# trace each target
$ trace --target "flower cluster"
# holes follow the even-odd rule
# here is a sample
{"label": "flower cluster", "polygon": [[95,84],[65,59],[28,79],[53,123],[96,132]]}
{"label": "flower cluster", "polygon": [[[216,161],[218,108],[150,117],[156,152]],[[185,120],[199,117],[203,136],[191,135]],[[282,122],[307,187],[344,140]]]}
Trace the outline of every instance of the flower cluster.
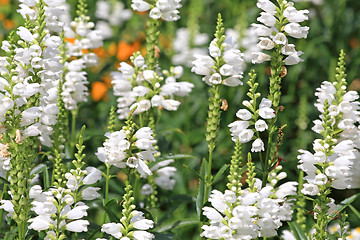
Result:
{"label": "flower cluster", "polygon": [[125,119],[130,111],[136,107],[134,113],[137,114],[147,111],[153,107],[160,107],[170,111],[176,111],[181,102],[173,99],[174,96],[187,96],[195,85],[186,81],[178,82],[176,81],[183,75],[183,70],[180,66],[172,68],[168,71],[164,71],[165,79],[153,70],[148,70],[144,59],[139,53],[135,53],[131,58],[134,67],[125,62],[120,63],[119,72],[112,72],[112,82],[114,86],[114,95],[119,97],[117,100],[118,104],[118,108],[117,112],[120,119]]}
{"label": "flower cluster", "polygon": [[[294,7],[292,2],[280,1],[280,6],[278,7],[269,0],[258,0],[257,6],[262,10],[261,16],[256,19],[263,24],[251,24],[255,29],[256,34],[260,37],[260,41],[257,46],[263,50],[270,50],[274,49],[283,55],[287,56],[284,60],[285,65],[293,65],[303,61],[300,57],[304,52],[296,51],[295,45],[288,42],[288,36],[295,38],[306,38],[310,27],[302,27],[299,23],[308,20],[308,10],[301,10],[299,11]],[[252,63],[261,63],[264,61],[270,61],[271,56],[262,52],[254,52]]]}
{"label": "flower cluster", "polygon": [[136,131],[134,134],[129,131],[124,130],[124,129],[110,133],[106,133],[107,141],[104,142],[103,147],[99,147],[96,154],[99,160],[110,165],[113,165],[119,168],[136,168],[140,175],[144,178],[149,175],[153,175],[146,163],[148,161],[155,161],[154,154],[156,152],[154,148],[156,141],[153,137],[153,131],[148,127],[143,127]]}
{"label": "flower cluster", "polygon": [[160,18],[166,21],[176,21],[180,18],[178,9],[183,5],[180,4],[181,0],[157,0],[154,6],[147,1],[145,0],[132,0],[132,4],[131,6],[135,11],[139,11],[141,12],[150,10],[149,16],[154,19],[160,19]]}
{"label": "flower cluster", "polygon": [[[57,36],[52,36],[47,29],[30,29],[20,26],[16,32],[19,36],[21,40],[17,44],[11,44],[7,41],[3,41],[2,49],[10,55],[14,54],[14,57],[1,57],[1,69],[0,88],[0,100],[1,104],[0,111],[0,122],[6,120],[4,115],[8,110],[16,108],[21,111],[13,111],[14,118],[21,118],[21,125],[24,129],[20,133],[18,142],[22,141],[21,136],[38,136],[41,143],[47,146],[52,146],[50,136],[52,133],[52,126],[57,122],[56,117],[58,112],[57,101],[57,92],[58,84],[61,78],[63,65],[59,62],[61,59],[58,48],[61,44],[61,38]],[[22,5],[23,10],[26,6],[29,8],[34,6],[33,2],[25,2],[30,5]],[[38,17],[36,14],[33,18],[45,18],[43,10]],[[35,95],[39,97],[39,101],[35,105],[34,100]],[[27,11],[23,16],[29,16]]]}
{"label": "flower cluster", "polygon": [[[180,28],[177,29],[174,41],[173,46],[175,53],[172,57],[173,64],[178,65],[178,64],[188,66],[186,67],[191,67],[194,60],[194,55],[198,54],[201,55],[206,55],[206,49],[201,47],[203,45],[208,43],[208,35],[203,33],[196,34],[191,40],[190,32],[188,28]],[[192,40],[192,45],[191,43]]]}
{"label": "flower cluster", "polygon": [[[132,239],[137,240],[150,239],[154,238],[154,235],[145,231],[151,228],[153,228],[154,222],[151,220],[146,219],[143,215],[144,215],[144,213],[136,210],[132,210],[131,215],[130,223],[132,226],[132,231],[130,234],[132,237]],[[122,239],[123,233],[125,229],[122,223],[107,223],[102,225],[101,231],[110,235],[117,239]],[[135,208],[134,204],[132,208]],[[96,240],[100,240],[102,239],[98,239]]]}
{"label": "flower cluster", "polygon": [[[165,190],[172,190],[176,182],[176,180],[172,178],[175,174],[177,170],[174,166],[168,166],[175,161],[173,159],[169,159],[160,162],[151,167],[150,169],[154,176],[154,181],[156,185]],[[153,193],[153,187],[149,184],[144,184],[142,188],[142,194],[144,195],[148,195]]]}
{"label": "flower cluster", "polygon": [[[312,129],[315,132],[323,135],[327,133],[328,124],[333,125],[331,128],[339,128],[340,135],[329,136],[327,140],[317,139],[313,142],[314,154],[304,150],[299,150],[300,154],[298,157],[300,163],[299,168],[308,174],[305,178],[308,182],[304,187],[303,192],[310,195],[315,195],[319,192],[318,187],[325,184],[330,180],[332,187],[337,189],[356,188],[360,187],[359,174],[359,167],[356,163],[359,156],[360,145],[356,140],[360,135],[360,131],[357,126],[359,119],[359,105],[356,101],[359,97],[356,91],[351,91],[344,93],[346,86],[338,87],[339,83],[323,82],[315,95],[319,98],[315,105],[321,113],[320,119],[314,121],[315,125]],[[325,167],[325,171],[322,173],[319,172],[317,165]],[[342,92],[339,96],[339,91]]]}
{"label": "flower cluster", "polygon": [[114,35],[112,27],[116,27],[120,26],[132,16],[132,11],[129,9],[125,9],[125,6],[123,2],[115,2],[111,1],[109,2],[105,0],[101,0],[96,2],[96,10],[95,15],[98,20],[96,24],[96,30],[101,31],[104,39],[110,38]]}
{"label": "flower cluster", "polygon": [[233,39],[237,42],[240,49],[243,53],[243,58],[245,62],[251,62],[253,59],[253,52],[259,52],[260,50],[257,45],[258,41],[258,37],[256,33],[255,28],[252,26],[245,30],[243,34],[240,34],[239,31],[230,28],[226,30],[225,34],[229,39],[230,37]]}
{"label": "flower cluster", "polygon": [[41,186],[35,185],[30,190],[30,197],[34,199],[32,203],[33,207],[32,210],[38,215],[28,221],[31,223],[28,228],[38,231],[47,231],[47,239],[55,239],[59,231],[66,230],[73,232],[87,232],[87,227],[90,223],[86,220],[81,220],[84,216],[88,216],[86,211],[89,207],[82,202],[77,202],[74,207],[74,198],[71,194],[71,190],[62,188],[54,189],[50,189],[49,191],[43,192]]}
{"label": "flower cluster", "polygon": [[196,73],[196,74],[204,76],[202,79],[204,81],[209,85],[216,85],[223,84],[229,86],[237,86],[243,83],[239,80],[243,78],[243,71],[245,67],[244,62],[242,58],[243,54],[237,48],[237,44],[232,37],[226,37],[220,33],[218,37],[217,34],[210,44],[209,49],[210,56],[206,55],[202,55],[198,54],[194,55],[195,59],[191,71]]}
{"label": "flower cluster", "polygon": [[100,193],[96,193],[101,189],[97,187],[93,187],[87,186],[93,184],[100,180],[102,176],[102,172],[96,168],[94,167],[88,167],[84,170],[80,169],[71,169],[69,173],[68,171],[65,175],[66,181],[67,179],[66,186],[67,188],[72,191],[76,191],[81,187],[82,187],[80,192],[78,195],[77,199],[90,200],[92,200],[98,197],[100,197]]}
{"label": "flower cluster", "polygon": [[90,51],[90,50],[98,48],[103,45],[103,40],[102,31],[98,30],[93,30],[95,23],[88,21],[91,19],[83,13],[74,20],[70,22],[70,26],[65,26],[67,31],[65,33],[68,41],[67,48],[67,55],[74,58],[73,60],[65,64],[66,69],[65,78],[62,88],[61,96],[65,104],[65,108],[69,110],[73,110],[78,108],[78,103],[87,101],[88,91],[87,85],[88,83],[85,70],[86,68],[94,66],[98,63],[98,58],[96,54]]}
{"label": "flower cluster", "polygon": [[296,182],[288,182],[281,185],[276,189],[269,185],[261,189],[261,181],[256,179],[255,185],[256,191],[251,191],[251,189],[244,189],[238,198],[233,191],[227,190],[223,193],[213,189],[209,201],[213,207],[203,207],[204,214],[210,221],[210,225],[203,225],[202,228],[204,230],[201,236],[213,239],[255,239],[259,237],[271,237],[277,234],[276,230],[282,225],[281,221],[286,221],[291,220],[292,212],[292,203],[286,200],[286,196],[296,194]]}
{"label": "flower cluster", "polygon": [[[233,142],[239,141],[241,143],[246,143],[252,140],[255,132],[262,132],[268,129],[268,126],[265,120],[271,119],[275,117],[275,111],[271,107],[272,103],[269,99],[263,98],[259,105],[259,109],[255,110],[253,104],[248,101],[243,101],[243,105],[249,108],[249,110],[245,109],[240,109],[236,114],[237,117],[241,119],[229,124],[230,129],[232,137]],[[253,142],[251,152],[257,152],[264,151],[264,144],[262,140],[257,136],[256,140]],[[250,128],[250,126],[254,126],[255,130]],[[262,119],[258,119],[259,115]],[[252,111],[253,113],[249,112]]]}

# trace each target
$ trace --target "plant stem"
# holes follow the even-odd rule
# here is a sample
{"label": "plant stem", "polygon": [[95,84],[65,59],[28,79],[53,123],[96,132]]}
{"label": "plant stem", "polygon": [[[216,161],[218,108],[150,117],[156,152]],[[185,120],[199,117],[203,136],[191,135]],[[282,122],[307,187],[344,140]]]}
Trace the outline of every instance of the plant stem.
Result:
{"label": "plant stem", "polygon": [[70,151],[70,157],[72,158],[74,155],[75,146],[76,142],[76,121],[78,113],[78,110],[76,109],[71,111],[72,116],[71,133]]}

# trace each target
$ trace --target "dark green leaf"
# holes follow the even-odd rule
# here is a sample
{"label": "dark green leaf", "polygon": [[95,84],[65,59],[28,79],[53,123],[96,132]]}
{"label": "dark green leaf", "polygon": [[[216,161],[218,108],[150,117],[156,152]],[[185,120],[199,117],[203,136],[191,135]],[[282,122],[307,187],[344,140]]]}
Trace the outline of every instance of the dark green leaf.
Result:
{"label": "dark green leaf", "polygon": [[328,222],[329,222],[334,219],[338,217],[339,213],[342,211],[354,201],[360,196],[360,193],[359,193],[347,198],[337,205],[337,209],[330,213],[330,218]]}
{"label": "dark green leaf", "polygon": [[51,184],[49,175],[48,168],[49,167],[45,166],[44,165],[43,174],[44,188],[47,189],[49,188]]}
{"label": "dark green leaf", "polygon": [[226,164],[222,166],[217,173],[214,178],[212,183],[215,183],[218,179],[219,181],[219,179],[222,175],[227,169],[227,168],[230,166]]}
{"label": "dark green leaf", "polygon": [[155,229],[155,231],[160,233],[163,232],[167,231],[180,227],[195,225],[199,225],[200,224],[199,220],[191,219],[193,220],[180,221],[176,221],[163,226]]}
{"label": "dark green leaf", "polygon": [[204,202],[204,194],[206,185],[204,181],[205,178],[208,165],[207,159],[203,158],[200,171],[200,179],[202,179],[202,181],[200,181],[199,190],[196,202],[196,207],[199,220],[200,219]]}
{"label": "dark green leaf", "polygon": [[45,164],[39,164],[33,168],[30,173],[30,176],[43,172],[46,166]]}
{"label": "dark green leaf", "polygon": [[0,177],[0,182],[3,182],[5,184],[9,184],[11,183],[2,177]]}
{"label": "dark green leaf", "polygon": [[115,222],[115,223],[119,222],[119,219],[108,207],[101,205],[101,208],[103,208],[109,218],[111,222]]}
{"label": "dark green leaf", "polygon": [[292,232],[294,235],[296,239],[297,240],[307,240],[307,238],[304,231],[301,228],[298,224],[299,223],[293,222],[289,222],[290,230],[291,228]]}

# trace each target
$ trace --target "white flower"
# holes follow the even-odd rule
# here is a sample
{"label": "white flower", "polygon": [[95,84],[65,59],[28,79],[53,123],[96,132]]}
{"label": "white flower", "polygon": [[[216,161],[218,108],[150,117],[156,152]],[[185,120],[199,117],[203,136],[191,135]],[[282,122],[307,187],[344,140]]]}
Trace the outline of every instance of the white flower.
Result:
{"label": "white flower", "polygon": [[276,44],[281,45],[287,45],[288,41],[285,35],[286,34],[281,33],[277,33],[273,38],[273,40]]}
{"label": "white flower", "polygon": [[289,22],[296,23],[302,22],[306,20],[308,20],[308,18],[307,14],[309,14],[309,10],[301,10],[299,11],[297,10],[293,7],[292,6],[288,6],[284,11],[284,17],[286,17],[287,18]]}
{"label": "white flower", "polygon": [[69,211],[66,215],[67,217],[67,219],[73,219],[71,220],[78,219],[79,219],[85,216],[87,216],[87,212],[86,211],[89,207],[85,205],[81,205],[83,206],[77,206]]}
{"label": "white flower", "polygon": [[[260,37],[260,41],[257,46],[261,49],[266,50],[270,50],[274,48],[274,46],[275,46],[273,41],[268,38]],[[275,40],[274,38],[275,43],[279,44],[275,41]]]}
{"label": "white flower", "polygon": [[264,144],[262,140],[258,138],[258,139],[255,140],[252,145],[251,151],[254,152],[258,152],[266,150],[264,148]]}
{"label": "white flower", "polygon": [[307,38],[308,30],[309,32],[309,27],[301,27],[300,24],[296,23],[290,23],[286,25],[285,24],[284,31],[287,33],[291,36],[295,38]]}
{"label": "white flower", "polygon": [[75,232],[86,232],[88,231],[87,226],[90,224],[89,221],[85,220],[76,220],[66,224],[66,228],[68,231]]}
{"label": "white flower", "polygon": [[241,119],[247,121],[245,120],[250,120],[252,116],[252,114],[246,109],[240,109],[236,114],[237,117]]}
{"label": "white flower", "polygon": [[83,180],[83,182],[85,185],[89,185],[93,184],[101,179],[102,175],[102,172],[96,168],[92,167],[88,167],[85,169],[87,172],[86,176]]}
{"label": "white flower", "polygon": [[49,216],[41,215],[39,216],[38,216],[29,220],[28,222],[32,223],[28,226],[29,229],[33,229],[37,231],[41,231],[45,230],[49,228],[52,221],[50,217]]}
{"label": "white flower", "polygon": [[272,103],[269,99],[263,98],[259,106],[259,115],[264,119],[270,119],[274,117],[275,117],[275,112],[271,107]]}
{"label": "white flower", "polygon": [[122,224],[118,223],[105,223],[107,224],[103,224],[101,228],[101,231],[111,235],[119,240],[121,236],[122,237],[121,229],[123,228]]}
{"label": "white flower", "polygon": [[97,187],[88,187],[86,188],[81,191],[81,195],[82,199],[87,200],[95,200],[93,199],[97,198],[101,196],[97,191],[98,191],[101,189]]}
{"label": "white flower", "polygon": [[254,135],[254,131],[251,129],[245,129],[247,130],[243,130],[238,136],[238,139],[240,143],[246,143],[250,141]]}
{"label": "white flower", "polygon": [[257,7],[273,15],[274,15],[276,11],[275,11],[276,9],[276,5],[274,4],[269,0],[258,0]]}
{"label": "white flower", "polygon": [[132,2],[131,6],[135,11],[139,11],[141,12],[149,10],[151,7],[152,6],[148,3],[142,0],[132,0]]}
{"label": "white flower", "polygon": [[269,27],[273,27],[275,25],[276,21],[276,19],[273,14],[266,12],[261,12],[260,14],[261,16],[257,18],[258,21]]}
{"label": "white flower", "polygon": [[264,131],[269,128],[268,127],[268,126],[265,121],[260,119],[261,120],[256,121],[255,124],[255,129],[260,132]]}
{"label": "white flower", "polygon": [[252,63],[254,63],[252,64],[261,63],[265,61],[270,61],[271,57],[270,55],[260,52],[254,52],[252,53],[253,57]]}
{"label": "white flower", "polygon": [[318,186],[314,184],[304,183],[303,187],[304,187],[301,191],[302,193],[306,195],[310,195],[313,196],[318,194],[319,192]]}
{"label": "white flower", "polygon": [[304,62],[302,61],[304,60],[299,57],[304,53],[301,51],[295,51],[294,53],[290,55],[286,58],[285,57],[284,63],[285,61],[285,65],[294,65],[299,63],[300,62]]}

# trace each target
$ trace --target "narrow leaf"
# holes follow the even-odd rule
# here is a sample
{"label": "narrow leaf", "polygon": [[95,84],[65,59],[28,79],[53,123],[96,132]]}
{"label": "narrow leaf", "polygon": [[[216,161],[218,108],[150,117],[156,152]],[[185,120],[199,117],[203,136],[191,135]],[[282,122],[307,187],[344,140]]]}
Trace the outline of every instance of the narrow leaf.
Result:
{"label": "narrow leaf", "polygon": [[45,164],[39,164],[33,168],[30,173],[30,176],[43,172],[46,166]]}
{"label": "narrow leaf", "polygon": [[304,231],[301,228],[298,224],[299,223],[293,222],[289,222],[290,229],[291,229],[296,239],[297,240],[307,240],[307,238]]}
{"label": "narrow leaf", "polygon": [[10,182],[5,179],[6,178],[0,177],[0,182],[3,182],[5,184],[10,184]]}
{"label": "narrow leaf", "polygon": [[199,220],[200,219],[202,215],[202,209],[204,201],[204,197],[205,187],[206,186],[204,181],[208,164],[207,160],[204,158],[203,158],[200,171],[200,179],[202,179],[202,181],[200,181],[199,190],[196,202],[196,207]]}
{"label": "narrow leaf", "polygon": [[49,188],[51,183],[49,175],[48,168],[49,167],[45,166],[44,165],[43,174],[44,188],[47,189]]}
{"label": "narrow leaf", "polygon": [[160,233],[163,232],[175,229],[175,228],[187,226],[196,225],[200,224],[201,223],[197,220],[193,219],[194,220],[179,221],[181,220],[171,223],[170,223],[157,229],[155,229],[155,231]]}
{"label": "narrow leaf", "polygon": [[337,209],[330,213],[330,217],[331,217],[328,222],[329,222],[334,219],[338,217],[338,213],[339,213],[345,209],[348,206],[360,196],[360,193],[359,193],[347,198],[337,205]]}
{"label": "narrow leaf", "polygon": [[216,182],[222,175],[227,169],[227,168],[230,166],[226,164],[222,166],[217,173],[214,178],[212,184]]}

